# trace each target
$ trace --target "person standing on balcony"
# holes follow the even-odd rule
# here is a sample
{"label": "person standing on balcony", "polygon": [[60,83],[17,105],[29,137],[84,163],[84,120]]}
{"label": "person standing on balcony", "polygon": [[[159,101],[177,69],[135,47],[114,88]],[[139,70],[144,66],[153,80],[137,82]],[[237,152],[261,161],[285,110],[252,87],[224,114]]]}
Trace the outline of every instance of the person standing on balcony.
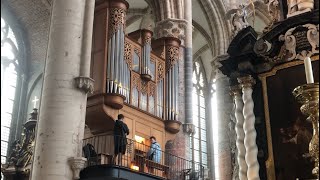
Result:
{"label": "person standing on balcony", "polygon": [[150,139],[151,142],[151,146],[147,154],[147,157],[148,159],[153,161],[157,163],[160,163],[161,159],[161,148],[159,143],[157,142],[155,137],[153,136],[151,136]]}
{"label": "person standing on balcony", "polygon": [[122,157],[125,153],[126,152],[127,140],[126,136],[129,135],[129,129],[127,125],[123,122],[124,118],[124,116],[123,114],[119,114],[118,116],[118,120],[116,120],[114,127],[114,148],[115,146],[114,153],[114,159],[115,161],[119,153],[120,155],[118,159],[118,165],[122,165],[120,163]]}

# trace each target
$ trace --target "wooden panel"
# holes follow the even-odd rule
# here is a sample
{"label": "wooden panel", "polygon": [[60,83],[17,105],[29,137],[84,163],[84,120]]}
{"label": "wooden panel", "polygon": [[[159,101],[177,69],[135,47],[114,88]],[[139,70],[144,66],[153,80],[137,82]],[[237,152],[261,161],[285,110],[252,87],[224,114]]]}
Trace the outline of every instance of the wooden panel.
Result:
{"label": "wooden panel", "polygon": [[151,129],[150,126],[143,124],[139,122],[136,122],[136,132],[140,133],[149,137],[151,133]]}
{"label": "wooden panel", "polygon": [[126,117],[125,116],[124,121],[127,125],[129,129],[130,134],[126,137],[129,137],[127,138],[134,139],[134,131],[133,126],[134,122],[133,119],[129,118],[131,117]]}
{"label": "wooden panel", "polygon": [[151,135],[149,136],[154,136],[159,144],[160,144],[160,146],[162,150],[164,149],[164,145],[163,140],[164,142],[163,136],[163,132],[156,129],[152,128]]}

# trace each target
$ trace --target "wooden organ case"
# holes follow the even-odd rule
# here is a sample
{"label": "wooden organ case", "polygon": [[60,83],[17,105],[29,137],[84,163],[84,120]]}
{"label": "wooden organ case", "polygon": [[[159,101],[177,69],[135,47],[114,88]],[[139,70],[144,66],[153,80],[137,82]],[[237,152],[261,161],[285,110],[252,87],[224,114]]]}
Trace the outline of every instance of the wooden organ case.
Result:
{"label": "wooden organ case", "polygon": [[95,81],[93,94],[88,96],[86,122],[92,134],[97,134],[113,130],[113,124],[118,115],[124,107],[129,107],[135,111],[142,112],[146,117],[160,120],[167,131],[171,133],[178,133],[181,124],[178,120],[178,89],[179,78],[178,74],[179,70],[180,48],[180,40],[175,38],[164,38],[152,40],[153,31],[142,29],[125,36],[125,28],[126,12],[128,8],[128,2],[121,0],[101,0],[96,2],[94,22],[91,67],[91,76]]}

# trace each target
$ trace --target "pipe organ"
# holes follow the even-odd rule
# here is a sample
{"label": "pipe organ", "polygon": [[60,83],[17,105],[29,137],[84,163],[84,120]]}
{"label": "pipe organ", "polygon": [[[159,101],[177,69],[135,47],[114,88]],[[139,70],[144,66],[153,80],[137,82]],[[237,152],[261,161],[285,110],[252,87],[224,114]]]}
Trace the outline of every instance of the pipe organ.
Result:
{"label": "pipe organ", "polygon": [[[125,38],[125,50],[124,54],[125,58],[128,63],[129,68],[131,76],[130,77],[132,86],[131,86],[129,99],[128,104],[140,109],[160,118],[163,118],[163,109],[164,105],[163,100],[164,96],[165,60],[150,52],[148,53],[141,53],[141,50],[144,50],[145,48],[129,38]],[[152,74],[151,75],[149,81],[144,77],[145,73],[144,68],[146,64],[149,64],[148,73]],[[142,57],[147,54],[150,56],[148,58]],[[146,61],[143,62],[143,58],[144,60],[148,59],[149,63],[145,63]]]}
{"label": "pipe organ", "polygon": [[165,99],[166,104],[165,119],[168,120],[177,120],[178,112],[178,93],[179,77],[178,79],[179,66],[178,59],[179,61],[180,42],[176,39],[172,38],[168,38],[165,40],[166,48],[166,75],[167,77],[165,81],[166,85],[166,101]]}
{"label": "pipe organ", "polygon": [[93,133],[108,129],[107,121],[114,121],[115,116],[109,113],[115,113],[125,105],[139,110],[174,124],[174,132],[180,127],[181,123],[177,121],[179,108],[178,105],[179,66],[180,40],[174,37],[152,40],[153,31],[142,29],[125,36],[125,26],[126,12],[128,8],[127,2],[123,0],[98,0],[96,3],[94,23],[91,68],[91,76],[95,81],[93,94],[88,96],[87,115],[86,122]]}

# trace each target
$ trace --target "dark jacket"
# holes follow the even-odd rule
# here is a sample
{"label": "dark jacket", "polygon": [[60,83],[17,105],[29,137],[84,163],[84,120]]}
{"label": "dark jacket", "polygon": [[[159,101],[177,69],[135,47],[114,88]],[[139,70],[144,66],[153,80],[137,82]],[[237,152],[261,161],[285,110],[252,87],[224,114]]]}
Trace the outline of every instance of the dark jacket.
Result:
{"label": "dark jacket", "polygon": [[125,154],[127,142],[126,136],[129,135],[129,130],[126,124],[123,122],[119,120],[116,120],[114,127],[114,138],[115,150],[115,154],[117,154],[121,152],[123,154]]}

